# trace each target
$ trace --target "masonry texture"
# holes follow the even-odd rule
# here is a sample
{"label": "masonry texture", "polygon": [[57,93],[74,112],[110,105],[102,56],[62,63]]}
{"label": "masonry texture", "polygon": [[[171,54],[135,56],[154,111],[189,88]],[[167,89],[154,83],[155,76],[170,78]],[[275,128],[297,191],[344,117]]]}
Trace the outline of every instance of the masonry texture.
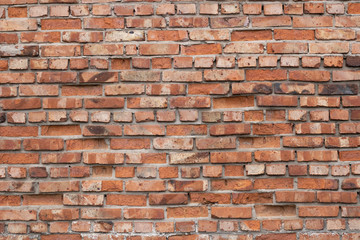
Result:
{"label": "masonry texture", "polygon": [[132,0],[0,0],[0,240],[226,240],[360,240],[360,209],[358,192],[360,188],[360,98],[359,91],[360,69],[360,1],[310,1],[290,0],[278,1]]}

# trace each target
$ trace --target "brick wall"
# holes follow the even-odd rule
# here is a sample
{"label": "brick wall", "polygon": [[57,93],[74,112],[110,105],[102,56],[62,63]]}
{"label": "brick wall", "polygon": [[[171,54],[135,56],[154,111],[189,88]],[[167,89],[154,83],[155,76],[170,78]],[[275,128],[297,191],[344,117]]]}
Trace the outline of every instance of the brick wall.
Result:
{"label": "brick wall", "polygon": [[359,93],[360,39],[360,1],[254,1],[121,0],[0,0],[0,225],[0,240],[126,240],[220,240],[227,239],[250,240],[360,240],[360,210],[358,193],[360,186],[360,97]]}

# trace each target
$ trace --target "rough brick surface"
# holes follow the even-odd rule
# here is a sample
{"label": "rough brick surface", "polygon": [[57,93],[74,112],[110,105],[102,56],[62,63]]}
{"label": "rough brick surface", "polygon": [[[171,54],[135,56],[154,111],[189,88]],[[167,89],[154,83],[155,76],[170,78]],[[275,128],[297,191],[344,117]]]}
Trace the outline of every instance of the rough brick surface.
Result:
{"label": "rough brick surface", "polygon": [[0,0],[0,240],[201,240],[360,240],[360,209],[358,192],[360,188],[360,42],[360,1],[257,0],[235,1],[225,0]]}

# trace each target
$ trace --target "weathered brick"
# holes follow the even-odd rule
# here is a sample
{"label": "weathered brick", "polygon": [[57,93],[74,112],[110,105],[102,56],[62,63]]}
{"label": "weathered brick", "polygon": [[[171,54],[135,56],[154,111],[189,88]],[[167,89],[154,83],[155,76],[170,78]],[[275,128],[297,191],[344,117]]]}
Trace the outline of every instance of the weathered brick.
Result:
{"label": "weathered brick", "polygon": [[251,208],[249,207],[212,207],[211,210],[211,216],[214,218],[250,218],[252,217]]}
{"label": "weathered brick", "polygon": [[130,209],[124,209],[124,218],[127,219],[163,219],[164,217],[164,210],[162,209],[148,209],[142,208],[140,209],[132,208]]}
{"label": "weathered brick", "polygon": [[252,21],[253,27],[271,27],[286,26],[290,26],[291,24],[291,17],[287,16],[271,16],[267,17],[254,17]]}
{"label": "weathered brick", "polygon": [[229,40],[229,31],[227,30],[194,30],[190,32],[189,35],[190,40],[201,41],[209,41],[213,40],[217,41],[222,40]]}
{"label": "weathered brick", "polygon": [[296,28],[300,28],[319,27],[331,27],[332,25],[332,17],[328,16],[305,16],[303,17],[294,17],[293,20],[293,27]]}
{"label": "weathered brick", "polygon": [[297,43],[285,42],[283,43],[268,43],[267,46],[267,51],[268,53],[283,54],[307,53],[308,51],[308,47],[307,43]]}
{"label": "weathered brick", "polygon": [[41,19],[41,29],[44,30],[58,30],[77,29],[81,29],[81,20],[79,19]]}
{"label": "weathered brick", "polygon": [[33,210],[1,210],[0,213],[0,218],[1,220],[14,221],[29,221],[36,220],[37,218],[37,211]]}
{"label": "weathered brick", "polygon": [[249,81],[273,81],[286,80],[287,78],[287,74],[286,70],[282,70],[278,69],[280,70],[246,70],[246,79]]}
{"label": "weathered brick", "polygon": [[[220,44],[199,44],[195,45],[182,45],[181,48],[181,53],[184,55],[202,55],[219,54],[222,52],[222,48]],[[178,54],[178,52],[174,53],[177,54]]]}
{"label": "weathered brick", "polygon": [[263,53],[264,51],[264,45],[260,43],[239,43],[235,42],[237,43],[231,43],[226,45],[224,49],[224,53],[246,53],[250,54],[255,53]]}
{"label": "weathered brick", "polygon": [[355,39],[355,33],[353,30],[341,29],[335,29],[337,30],[329,29],[317,29],[315,32],[316,39],[325,40],[350,40]]}
{"label": "weathered brick", "polygon": [[123,53],[123,45],[121,44],[85,44],[83,49],[84,55],[91,55],[89,56],[96,55],[122,55]]}
{"label": "weathered brick", "polygon": [[24,19],[1,19],[0,22],[0,31],[17,31],[36,30],[37,28],[37,23],[36,19],[28,19],[22,18]]}
{"label": "weathered brick", "polygon": [[81,208],[81,213],[82,219],[117,219],[121,217],[121,209],[103,208],[83,208],[82,210]]}
{"label": "weathered brick", "polygon": [[328,207],[322,206],[300,206],[299,209],[299,216],[302,217],[334,217],[338,216],[339,208],[338,206],[326,206]]}
{"label": "weathered brick", "polygon": [[349,51],[349,44],[345,42],[340,42],[336,43],[309,43],[309,53],[314,54],[334,54],[339,53],[337,54],[344,53],[348,53]]}
{"label": "weathered brick", "polygon": [[155,55],[174,55],[179,54],[179,45],[177,44],[141,44],[139,48],[139,51],[140,55],[150,56]]}
{"label": "weathered brick", "polygon": [[205,70],[204,73],[204,79],[207,81],[241,81],[245,79],[243,70]]}

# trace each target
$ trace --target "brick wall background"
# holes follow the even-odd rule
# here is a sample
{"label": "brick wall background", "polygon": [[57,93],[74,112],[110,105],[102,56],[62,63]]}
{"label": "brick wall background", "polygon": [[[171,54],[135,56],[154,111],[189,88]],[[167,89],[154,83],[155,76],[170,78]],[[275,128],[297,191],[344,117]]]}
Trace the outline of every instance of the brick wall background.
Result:
{"label": "brick wall background", "polygon": [[227,239],[250,240],[360,240],[360,211],[358,191],[360,187],[360,97],[359,93],[360,39],[360,1],[253,1],[121,0],[0,0],[0,137],[0,240],[97,240],[180,240],[220,240]]}

